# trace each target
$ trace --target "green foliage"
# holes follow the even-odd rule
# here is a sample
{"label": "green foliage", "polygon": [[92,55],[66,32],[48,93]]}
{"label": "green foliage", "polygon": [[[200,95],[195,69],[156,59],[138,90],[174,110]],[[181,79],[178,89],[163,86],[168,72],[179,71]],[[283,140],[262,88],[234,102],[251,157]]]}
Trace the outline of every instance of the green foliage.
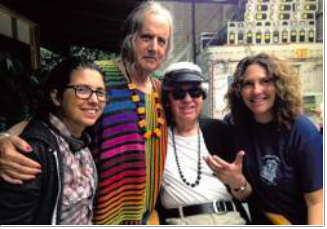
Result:
{"label": "green foliage", "polygon": [[66,53],[61,53],[57,54],[43,48],[41,48],[41,72],[49,72],[54,66],[57,63],[61,61],[63,57],[68,56],[78,56],[95,61],[103,60],[107,60],[116,57],[116,53],[110,53],[97,49],[93,49],[84,47],[76,46],[71,46]]}

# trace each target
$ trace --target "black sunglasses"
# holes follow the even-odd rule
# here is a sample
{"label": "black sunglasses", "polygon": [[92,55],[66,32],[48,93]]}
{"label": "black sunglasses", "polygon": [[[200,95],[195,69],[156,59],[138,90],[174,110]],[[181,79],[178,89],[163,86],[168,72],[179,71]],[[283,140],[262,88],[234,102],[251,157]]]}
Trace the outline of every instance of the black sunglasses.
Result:
{"label": "black sunglasses", "polygon": [[174,100],[183,100],[186,96],[187,92],[192,98],[198,98],[204,95],[204,92],[202,88],[195,87],[197,88],[190,88],[185,90],[183,89],[174,89],[170,91],[171,94]]}

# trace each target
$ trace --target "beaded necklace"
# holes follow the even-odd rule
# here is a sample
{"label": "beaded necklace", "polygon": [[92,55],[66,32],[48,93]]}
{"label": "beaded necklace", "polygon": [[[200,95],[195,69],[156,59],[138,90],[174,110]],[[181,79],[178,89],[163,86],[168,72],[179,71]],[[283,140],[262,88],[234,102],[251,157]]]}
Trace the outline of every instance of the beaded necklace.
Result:
{"label": "beaded necklace", "polygon": [[125,63],[125,61],[123,61],[123,63],[128,80],[128,88],[132,93],[131,97],[131,101],[135,103],[136,105],[136,111],[138,115],[138,125],[145,139],[148,139],[152,137],[161,137],[161,131],[160,126],[164,125],[165,121],[163,117],[163,108],[161,104],[159,102],[159,94],[156,90],[150,77],[150,80],[152,87],[155,104],[156,125],[153,129],[153,130],[150,129],[147,124],[145,115],[146,111],[145,107],[141,104],[141,100],[140,97],[137,92],[137,86],[133,83]]}
{"label": "beaded necklace", "polygon": [[174,152],[176,161],[177,167],[180,177],[184,183],[188,186],[190,186],[193,188],[200,184],[201,177],[201,173],[202,175],[201,168],[201,144],[200,133],[200,129],[198,126],[198,156],[197,173],[197,177],[195,182],[193,183],[189,183],[191,182],[187,181],[181,169],[180,163],[178,157],[176,144],[175,140],[175,136],[173,126],[171,126],[172,138]]}

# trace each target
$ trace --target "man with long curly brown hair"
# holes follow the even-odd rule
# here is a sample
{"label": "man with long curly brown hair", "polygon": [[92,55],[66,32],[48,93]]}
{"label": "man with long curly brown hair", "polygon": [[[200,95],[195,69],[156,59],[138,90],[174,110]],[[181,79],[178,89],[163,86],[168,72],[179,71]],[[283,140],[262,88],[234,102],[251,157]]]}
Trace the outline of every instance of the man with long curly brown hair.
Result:
{"label": "man with long curly brown hair", "polygon": [[232,84],[227,94],[228,106],[232,114],[227,119],[234,131],[235,152],[244,149],[245,153],[237,155],[235,162],[230,164],[219,158],[207,158],[208,163],[219,178],[227,184],[238,181],[240,185],[231,191],[237,199],[248,200],[254,224],[271,224],[272,216],[278,215],[281,222],[295,224],[323,224],[323,143],[322,136],[314,125],[302,113],[302,97],[299,77],[294,69],[285,60],[265,54],[260,54],[255,56],[247,57],[240,61],[235,72]]}

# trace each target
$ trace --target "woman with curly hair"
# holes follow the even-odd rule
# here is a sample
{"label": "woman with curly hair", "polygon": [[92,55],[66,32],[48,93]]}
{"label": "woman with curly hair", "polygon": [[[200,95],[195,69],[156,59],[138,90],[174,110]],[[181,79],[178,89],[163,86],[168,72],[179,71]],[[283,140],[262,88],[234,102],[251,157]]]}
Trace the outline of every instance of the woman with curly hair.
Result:
{"label": "woman with curly hair", "polygon": [[[299,77],[294,69],[284,60],[265,54],[260,54],[255,56],[247,57],[240,61],[235,72],[233,82],[226,96],[231,114],[227,119],[234,131],[235,153],[242,149],[246,152],[237,154],[235,162],[230,164],[217,157],[208,158],[207,161],[217,176],[227,184],[233,183],[232,193],[236,198],[248,201],[252,217],[253,223],[258,224],[284,223],[297,224],[323,224],[323,149],[322,136],[311,122],[302,113],[302,97]],[[239,187],[235,186],[238,181]]]}

